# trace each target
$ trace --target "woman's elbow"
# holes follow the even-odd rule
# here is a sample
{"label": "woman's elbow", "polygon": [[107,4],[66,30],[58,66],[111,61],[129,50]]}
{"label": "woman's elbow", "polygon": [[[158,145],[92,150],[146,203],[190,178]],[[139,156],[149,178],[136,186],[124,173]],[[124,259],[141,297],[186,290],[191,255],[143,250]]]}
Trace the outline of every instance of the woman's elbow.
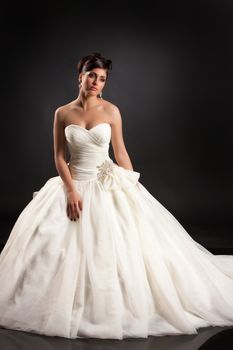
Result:
{"label": "woman's elbow", "polygon": [[63,155],[57,154],[59,155],[55,154],[54,157],[54,161],[56,166],[58,166],[65,162],[66,162],[66,161]]}
{"label": "woman's elbow", "polygon": [[117,161],[121,161],[129,158],[128,152],[127,151],[123,151],[121,152],[116,152],[116,154],[114,156]]}

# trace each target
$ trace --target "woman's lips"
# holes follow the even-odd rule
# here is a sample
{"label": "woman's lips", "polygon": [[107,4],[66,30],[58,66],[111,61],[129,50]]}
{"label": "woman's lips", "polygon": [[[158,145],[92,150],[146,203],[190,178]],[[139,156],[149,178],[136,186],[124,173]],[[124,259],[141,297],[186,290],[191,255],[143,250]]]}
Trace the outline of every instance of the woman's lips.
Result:
{"label": "woman's lips", "polygon": [[91,90],[97,90],[97,88],[93,87],[91,87]]}

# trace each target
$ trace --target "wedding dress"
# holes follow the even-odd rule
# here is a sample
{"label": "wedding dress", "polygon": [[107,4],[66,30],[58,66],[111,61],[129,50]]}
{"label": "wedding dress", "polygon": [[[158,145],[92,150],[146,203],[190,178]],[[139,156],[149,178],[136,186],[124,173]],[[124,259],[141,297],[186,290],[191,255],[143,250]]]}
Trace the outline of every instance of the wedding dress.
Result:
{"label": "wedding dress", "polygon": [[83,208],[79,219],[72,222],[66,213],[67,196],[65,186],[60,176],[51,177],[39,191],[33,193],[32,199],[20,214],[0,255],[0,327],[21,330],[51,336],[59,336],[67,338],[78,338],[89,337],[119,339],[130,337],[139,337],[187,334],[197,334],[197,328],[212,326],[224,326],[233,325],[233,256],[221,255],[214,255],[193,239],[175,218],[139,181],[140,172],[128,170],[116,164],[109,156],[109,147],[111,136],[111,126],[107,123],[101,123],[88,130],[75,124],[68,125],[64,130],[70,155],[69,168],[75,185],[83,200]]}

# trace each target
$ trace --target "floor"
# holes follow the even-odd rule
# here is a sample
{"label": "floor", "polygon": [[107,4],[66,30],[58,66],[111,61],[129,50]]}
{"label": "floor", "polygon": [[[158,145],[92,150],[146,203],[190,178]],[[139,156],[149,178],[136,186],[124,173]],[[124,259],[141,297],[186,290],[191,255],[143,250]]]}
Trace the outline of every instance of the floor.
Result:
{"label": "floor", "polygon": [[204,350],[233,350],[233,326],[231,327],[214,327],[200,328],[197,335],[162,336],[158,337],[150,336],[147,338],[129,338],[121,340],[101,339],[89,338],[80,340],[78,339],[69,339],[58,337],[54,337],[42,336],[25,332],[12,330],[2,329],[0,327],[0,341],[1,349],[6,350],[14,350],[12,349],[22,350],[79,350],[83,349],[88,350],[166,350],[195,350],[199,349]]}

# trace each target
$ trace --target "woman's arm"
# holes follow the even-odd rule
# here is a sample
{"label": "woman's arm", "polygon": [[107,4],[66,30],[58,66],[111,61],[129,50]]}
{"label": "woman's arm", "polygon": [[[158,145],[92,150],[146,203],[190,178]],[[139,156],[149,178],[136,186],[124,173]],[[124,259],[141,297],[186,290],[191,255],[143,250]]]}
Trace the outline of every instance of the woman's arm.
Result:
{"label": "woman's arm", "polygon": [[67,213],[68,217],[72,220],[76,220],[80,215],[80,210],[82,210],[82,200],[80,194],[76,190],[67,164],[65,158],[65,149],[66,143],[64,131],[64,127],[60,109],[59,107],[55,112],[54,119],[54,126],[53,130],[54,140],[54,159],[57,170],[65,185],[67,194]]}
{"label": "woman's arm", "polygon": [[114,155],[115,158],[118,165],[124,167],[124,168],[129,170],[133,170],[132,162],[131,161],[127,151],[125,145],[123,137],[122,124],[122,120],[120,112],[117,106],[113,106],[111,111],[112,119],[111,125],[112,129],[112,133],[111,142],[113,147]]}
{"label": "woman's arm", "polygon": [[72,191],[75,189],[69,169],[65,159],[65,142],[64,128],[60,110],[59,108],[55,111],[54,120],[53,134],[54,142],[54,159],[56,167],[56,168],[66,187],[67,192],[68,191]]}

